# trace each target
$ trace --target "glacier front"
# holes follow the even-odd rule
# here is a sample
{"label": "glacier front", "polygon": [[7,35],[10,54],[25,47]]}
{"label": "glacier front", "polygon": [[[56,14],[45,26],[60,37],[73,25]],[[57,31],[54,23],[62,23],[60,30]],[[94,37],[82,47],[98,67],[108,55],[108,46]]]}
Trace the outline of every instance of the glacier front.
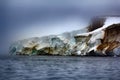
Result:
{"label": "glacier front", "polygon": [[17,55],[72,55],[89,56],[91,55],[96,56],[119,56],[120,54],[120,17],[98,17],[94,19],[93,19],[88,27],[87,27],[83,29],[70,32],[66,32],[58,35],[53,35],[41,37],[36,37],[28,39],[21,40],[16,42],[11,45],[9,51],[10,49],[10,54]]}

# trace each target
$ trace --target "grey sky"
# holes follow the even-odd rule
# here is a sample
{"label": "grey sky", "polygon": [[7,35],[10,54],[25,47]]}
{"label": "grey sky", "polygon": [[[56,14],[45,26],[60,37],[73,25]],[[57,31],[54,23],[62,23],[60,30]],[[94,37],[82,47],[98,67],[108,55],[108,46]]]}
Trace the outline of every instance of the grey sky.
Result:
{"label": "grey sky", "polygon": [[[21,39],[23,39],[31,37],[36,37],[53,34],[58,34],[63,32],[75,30],[80,29],[86,27],[87,24],[90,18],[94,16],[111,13],[112,14],[119,14],[120,10],[119,8],[120,6],[120,0],[4,0],[3,4],[0,4],[2,6],[0,6],[4,15],[4,16],[1,21],[3,21],[2,24],[6,26],[4,28],[2,25],[1,30],[2,30],[1,32],[2,36],[0,40],[1,40],[1,44],[5,45],[5,42],[7,46],[11,41],[15,41]],[[3,50],[3,45],[1,49]]]}

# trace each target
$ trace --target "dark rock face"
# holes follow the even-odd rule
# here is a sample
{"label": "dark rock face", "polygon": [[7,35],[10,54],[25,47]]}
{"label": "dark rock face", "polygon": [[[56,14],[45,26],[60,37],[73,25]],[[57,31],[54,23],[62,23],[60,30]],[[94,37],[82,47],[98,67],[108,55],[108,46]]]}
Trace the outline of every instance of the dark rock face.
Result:
{"label": "dark rock face", "polygon": [[90,39],[92,35],[88,35],[88,36],[83,35],[81,36],[75,36],[76,43],[83,42],[88,42]]}
{"label": "dark rock face", "polygon": [[105,33],[104,38],[103,38],[101,43],[97,48],[98,51],[103,51],[101,50],[107,49],[105,50],[107,54],[108,53],[112,51],[116,48],[120,46],[120,41],[119,43],[120,39],[120,24],[114,24],[105,29]]}
{"label": "dark rock face", "polygon": [[86,28],[88,28],[88,32],[94,31],[95,30],[103,26],[105,22],[106,19],[105,18],[97,17],[92,19],[90,25]]}
{"label": "dark rock face", "polygon": [[[105,26],[107,25],[103,23],[105,23],[104,20],[105,18],[102,19],[93,21],[93,23],[91,23],[92,25],[91,24],[88,28],[87,26],[89,32],[84,34],[80,34],[76,36],[75,37],[77,46],[77,50],[80,50],[82,55],[83,52],[83,55],[92,56],[113,56],[117,54],[118,55],[120,55],[120,52],[118,52],[120,48],[119,49],[120,45],[120,19],[115,21],[119,21],[117,22],[113,22],[113,23],[109,20],[106,18],[107,20],[111,22],[111,23],[108,24],[110,25]],[[114,51],[115,50],[117,51]]]}
{"label": "dark rock face", "polygon": [[[39,38],[33,38],[19,41],[11,45],[10,49],[10,53],[12,54],[25,55],[72,55],[89,56],[113,56],[115,55],[120,56],[120,18],[112,17],[114,18],[101,17],[97,17],[99,18],[94,18],[91,23],[87,28],[80,30],[74,31],[70,33],[64,33],[59,35],[55,35],[47,36]],[[112,21],[113,20],[115,21]],[[109,24],[106,24],[107,23]]]}
{"label": "dark rock face", "polygon": [[103,41],[103,42],[107,42],[120,41],[120,24],[114,24],[110,26],[105,29],[105,35]]}

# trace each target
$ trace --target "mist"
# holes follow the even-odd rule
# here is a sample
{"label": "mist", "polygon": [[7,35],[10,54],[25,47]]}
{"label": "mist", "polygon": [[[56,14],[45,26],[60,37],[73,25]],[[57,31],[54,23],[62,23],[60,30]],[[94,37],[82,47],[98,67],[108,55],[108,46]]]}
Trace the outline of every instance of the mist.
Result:
{"label": "mist", "polygon": [[1,37],[0,40],[2,46],[0,46],[0,51],[4,51],[3,52],[8,50],[10,44],[15,41],[24,39],[32,37],[39,37],[48,35],[59,34],[65,32],[69,32],[75,30],[81,29],[86,27],[89,23],[89,22],[92,17],[97,16],[109,14],[115,14],[115,15],[120,13],[120,8],[119,10],[120,5],[120,1],[118,0],[106,0],[102,1],[98,0],[8,0],[4,0],[1,4],[0,8],[2,13],[0,34]]}

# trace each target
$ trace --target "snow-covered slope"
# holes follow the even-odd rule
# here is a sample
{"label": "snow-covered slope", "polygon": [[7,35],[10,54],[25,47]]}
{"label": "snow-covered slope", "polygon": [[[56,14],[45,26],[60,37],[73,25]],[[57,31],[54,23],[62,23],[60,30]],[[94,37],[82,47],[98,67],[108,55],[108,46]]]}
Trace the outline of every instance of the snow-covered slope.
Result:
{"label": "snow-covered slope", "polygon": [[[120,17],[106,17],[106,19],[103,26],[99,27],[98,25],[98,28],[90,32],[79,34],[78,34],[75,36],[77,43],[78,50],[82,51],[82,53],[81,51],[82,55],[87,55],[87,54],[89,55],[94,53],[94,55],[115,55],[116,53],[115,54],[114,49],[118,48],[116,49],[118,49],[120,42]],[[81,43],[81,38],[82,40],[84,35],[85,40]],[[82,47],[85,46],[84,48]],[[118,56],[118,53],[117,54]]]}
{"label": "snow-covered slope", "polygon": [[114,54],[119,55],[120,53],[119,54],[120,46],[120,17],[100,17],[102,18],[97,18],[97,20],[91,22],[89,26],[83,29],[70,32],[66,32],[58,35],[53,35],[42,37],[38,37],[22,40],[16,42],[10,46],[10,52],[11,54],[28,55],[116,55]]}

